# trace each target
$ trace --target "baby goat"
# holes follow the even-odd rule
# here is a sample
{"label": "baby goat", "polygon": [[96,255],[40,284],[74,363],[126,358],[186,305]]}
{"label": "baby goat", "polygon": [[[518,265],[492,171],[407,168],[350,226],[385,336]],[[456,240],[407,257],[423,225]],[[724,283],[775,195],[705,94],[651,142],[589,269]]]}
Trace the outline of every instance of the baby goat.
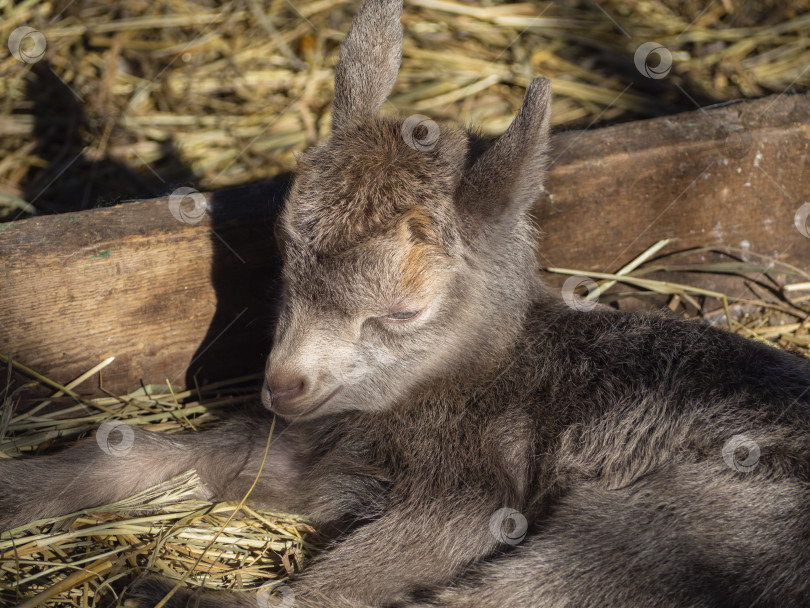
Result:
{"label": "baby goat", "polygon": [[[291,585],[297,606],[561,607],[566,606],[810,606],[810,361],[699,323],[602,308],[584,312],[568,306],[541,283],[534,268],[536,235],[528,214],[542,186],[549,134],[549,84],[535,79],[509,129],[492,144],[456,126],[421,125],[377,114],[395,82],[401,57],[400,0],[366,0],[343,45],[336,72],[332,138],[304,154],[278,226],[284,261],[284,299],[262,396],[266,409],[199,434],[167,436],[134,429],[134,444],[126,458],[105,454],[92,439],[53,456],[0,462],[0,529],[120,499],[194,467],[203,481],[199,495],[225,501],[241,498],[258,473],[273,411],[286,421],[277,425],[266,464],[251,498],[262,507],[306,514],[336,540]],[[252,594],[193,593],[181,589],[166,605],[213,607],[266,605],[270,599]],[[154,606],[174,584],[147,578],[130,595],[139,606]]]}

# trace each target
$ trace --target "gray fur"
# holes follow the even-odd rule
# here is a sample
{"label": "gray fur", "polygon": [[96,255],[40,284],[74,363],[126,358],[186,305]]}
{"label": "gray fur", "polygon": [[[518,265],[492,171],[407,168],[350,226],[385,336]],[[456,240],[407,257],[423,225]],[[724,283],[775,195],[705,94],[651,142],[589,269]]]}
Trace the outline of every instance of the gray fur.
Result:
{"label": "gray fur", "polygon": [[[417,150],[402,137],[407,121],[376,116],[399,60],[399,2],[367,1],[354,24],[338,65],[334,137],[304,155],[280,223],[279,238],[284,257],[285,299],[267,369],[264,405],[283,416],[253,498],[261,506],[307,514],[336,540],[292,584],[296,607],[425,606],[463,607],[662,606],[801,606],[810,604],[810,365],[801,358],[699,323],[601,308],[583,312],[570,308],[542,285],[535,270],[535,232],[528,215],[542,181],[548,137],[549,99],[547,81],[535,80],[514,123],[493,145],[452,125],[443,125],[433,148]],[[170,438],[137,430],[132,451],[122,458],[107,455],[90,439],[51,457],[0,463],[0,528],[115,500],[195,466],[203,482],[201,496],[239,500],[256,473],[272,415],[260,409],[206,432]],[[258,606],[256,596],[182,592],[169,606]],[[733,469],[722,449],[737,434],[755,442],[761,453],[751,470]],[[492,530],[493,517],[505,507],[519,512],[529,527],[516,546]],[[168,588],[161,579],[148,579],[133,592],[143,606],[155,605]],[[410,321],[387,318],[391,313],[418,312]]]}
{"label": "gray fur", "polygon": [[353,123],[361,122],[375,115],[385,101],[394,85],[401,61],[402,30],[399,22],[403,3],[384,0],[367,0],[363,5],[342,46],[335,76],[335,93],[333,105],[333,131]]}

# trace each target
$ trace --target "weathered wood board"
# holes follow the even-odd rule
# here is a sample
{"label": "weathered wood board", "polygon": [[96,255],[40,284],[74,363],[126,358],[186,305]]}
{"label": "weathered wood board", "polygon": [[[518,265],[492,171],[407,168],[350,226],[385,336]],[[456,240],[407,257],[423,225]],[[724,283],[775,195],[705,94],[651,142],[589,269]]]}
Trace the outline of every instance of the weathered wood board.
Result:
{"label": "weathered wood board", "polygon": [[660,238],[678,237],[678,248],[721,245],[738,247],[792,262],[804,268],[810,267],[810,242],[793,225],[797,213],[810,196],[810,95],[774,96],[765,99],[579,133],[568,133],[555,137],[555,160],[549,179],[548,194],[537,206],[538,223],[547,234],[542,250],[546,265],[585,267],[593,270],[612,271]]}
{"label": "weathered wood board", "polygon": [[[283,197],[284,184],[266,184],[205,195],[207,211],[194,224],[178,220],[171,212],[169,199],[148,200],[71,214],[41,217],[0,225],[0,351],[60,382],[67,382],[110,355],[117,358],[103,373],[104,388],[118,392],[130,391],[141,382],[192,385],[196,373],[200,382],[260,371],[269,347],[278,269],[271,223]],[[810,198],[810,95],[776,97],[674,116],[555,136],[546,193],[537,204],[536,219],[545,233],[540,264],[612,272],[661,238],[678,237],[677,247],[732,246],[773,256],[810,271],[810,240],[793,225],[797,212]],[[702,285],[712,287],[715,279],[709,274]]]}

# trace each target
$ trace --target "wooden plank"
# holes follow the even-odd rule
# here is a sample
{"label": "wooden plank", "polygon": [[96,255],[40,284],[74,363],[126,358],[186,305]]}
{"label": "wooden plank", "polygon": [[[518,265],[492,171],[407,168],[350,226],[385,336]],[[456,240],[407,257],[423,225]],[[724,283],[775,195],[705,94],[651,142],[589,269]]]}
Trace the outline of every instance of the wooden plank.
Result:
{"label": "wooden plank", "polygon": [[[168,199],[157,199],[63,215],[39,217],[0,226],[0,350],[59,382],[66,382],[112,354],[117,360],[103,372],[104,387],[120,393],[134,389],[139,381],[193,386],[194,374],[200,383],[261,370],[269,347],[278,271],[272,223],[283,197],[284,184],[269,184],[205,194],[206,212],[197,223],[185,223],[173,217]],[[810,199],[810,174],[807,170],[810,145],[810,95],[776,97],[674,116],[554,136],[547,190],[537,205],[536,217],[544,233],[541,264],[612,272],[660,238],[678,237],[678,247],[731,245],[770,255],[810,271],[810,241],[794,227],[795,212]],[[716,279],[707,275],[704,287],[714,287]]]}
{"label": "wooden plank", "polygon": [[41,217],[0,226],[0,298],[4,301],[0,326],[0,351],[59,381],[67,381],[109,355],[117,359],[103,371],[104,388],[125,393],[138,387],[138,382],[194,386],[192,375],[200,373],[199,381],[239,376],[247,370],[261,369],[269,346],[272,286],[279,267],[272,235],[272,218],[281,202],[282,185],[266,185],[207,195],[208,213],[198,224],[183,224],[171,214],[167,199],[157,199],[71,214]]}
{"label": "wooden plank", "polygon": [[546,194],[537,206],[537,221],[547,236],[541,248],[545,266],[585,267],[593,270],[612,271],[659,239],[677,237],[679,248],[726,245],[746,249],[810,268],[810,242],[793,226],[797,210],[810,199],[810,95],[781,96],[584,132],[563,134],[555,138],[554,162]]}

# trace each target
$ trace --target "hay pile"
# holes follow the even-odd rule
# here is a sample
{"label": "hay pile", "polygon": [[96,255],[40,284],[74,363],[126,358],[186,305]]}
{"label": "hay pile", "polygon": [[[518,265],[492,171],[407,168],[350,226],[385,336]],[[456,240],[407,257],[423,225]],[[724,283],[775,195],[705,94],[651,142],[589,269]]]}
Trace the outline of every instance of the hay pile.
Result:
{"label": "hay pile", "polygon": [[[187,585],[230,590],[251,589],[300,571],[319,537],[302,518],[285,514],[258,512],[246,506],[232,519],[235,504],[214,504],[189,498],[200,480],[192,470],[166,483],[118,503],[28,524],[0,536],[0,605],[67,607],[110,606],[125,598],[127,585],[141,572],[159,572]],[[33,406],[27,399],[27,386],[5,395],[0,428],[0,455],[11,456],[36,453],[57,443],[67,444],[112,418],[150,430],[171,433],[196,430],[212,424],[218,410],[256,397],[252,392],[256,378],[245,378],[180,393],[163,386],[145,386],[128,395],[91,399],[66,399],[58,394],[75,393],[75,386],[62,387],[13,361],[14,369],[58,390],[57,394]],[[14,414],[21,405],[27,412]]]}
{"label": "hay pile", "polygon": [[[148,198],[166,193],[181,184],[205,191],[277,176],[294,168],[294,154],[329,132],[333,68],[338,48],[358,3],[334,0],[248,0],[222,3],[202,0],[133,1],[124,3],[63,0],[54,2],[20,2],[1,7],[0,36],[5,42],[18,27],[28,26],[40,31],[47,47],[40,62],[23,63],[10,54],[0,60],[0,218],[87,208],[130,198]],[[505,4],[488,1],[414,0],[406,2],[404,56],[401,74],[387,109],[479,123],[490,134],[504,130],[533,75],[550,76],[555,94],[553,115],[556,125],[583,126],[692,109],[700,105],[806,87],[810,84],[810,4],[809,0],[619,1],[520,2]],[[635,49],[649,40],[662,44],[672,55],[672,71],[663,79],[646,78],[634,66]],[[22,49],[32,55],[38,52],[32,37]]]}
{"label": "hay pile", "polygon": [[[614,273],[550,267],[544,270],[551,273],[588,280],[590,284],[582,284],[578,294],[585,300],[622,308],[622,300],[636,300],[634,308],[647,310],[663,309],[686,318],[698,318],[748,338],[810,358],[810,273],[772,257],[753,253],[732,247],[686,249],[663,255],[659,254],[673,239],[666,239],[656,243]],[[725,293],[700,287],[700,275],[705,273],[730,276],[733,293]],[[694,263],[694,254],[714,254],[720,262]],[[694,281],[683,282],[683,276],[694,277]],[[673,275],[681,280],[672,281]]]}

